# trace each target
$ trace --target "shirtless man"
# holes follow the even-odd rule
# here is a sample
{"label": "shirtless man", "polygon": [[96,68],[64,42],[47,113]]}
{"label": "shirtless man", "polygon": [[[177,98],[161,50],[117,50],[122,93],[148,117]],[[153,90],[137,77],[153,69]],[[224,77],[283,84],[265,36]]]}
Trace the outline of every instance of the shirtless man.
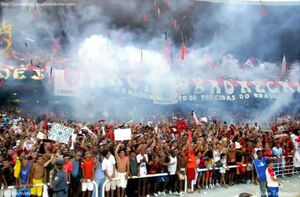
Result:
{"label": "shirtless man", "polygon": [[[227,162],[228,160],[228,166],[231,166],[236,165],[236,151],[235,144],[231,144],[229,147],[228,153],[227,154],[228,158]],[[229,180],[228,181],[230,186],[234,184],[234,177],[236,173],[236,168],[231,168],[229,171],[229,177],[228,175]]]}
{"label": "shirtless man", "polygon": [[187,162],[187,157],[186,159],[185,153],[183,150],[178,156],[177,172],[178,176],[179,186],[179,192],[180,196],[183,196],[183,191],[184,191],[183,187],[183,183],[185,174],[185,170]]}
{"label": "shirtless man", "polygon": [[120,197],[120,186],[121,188],[121,197],[125,197],[125,191],[127,184],[127,180],[129,173],[129,162],[128,157],[125,156],[125,151],[124,149],[120,150],[119,151],[121,144],[120,142],[116,147],[115,152],[117,167],[117,177],[121,179],[118,181],[117,182],[117,196]]}
{"label": "shirtless man", "polygon": [[[30,180],[33,185],[38,184],[43,184],[45,181],[45,170],[43,157],[40,154],[37,158],[36,162],[33,165],[31,169],[31,173]],[[38,196],[38,197],[42,196],[42,194],[43,186],[40,186],[36,187],[32,187],[31,191],[31,195],[34,196]]]}

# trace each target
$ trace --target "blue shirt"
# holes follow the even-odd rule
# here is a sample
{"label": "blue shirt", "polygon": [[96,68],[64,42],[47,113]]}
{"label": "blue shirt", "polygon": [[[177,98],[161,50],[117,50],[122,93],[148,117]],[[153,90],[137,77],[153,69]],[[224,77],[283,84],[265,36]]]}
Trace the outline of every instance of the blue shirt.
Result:
{"label": "blue shirt", "polygon": [[80,164],[78,160],[73,159],[72,162],[72,166],[73,168],[71,173],[73,177],[77,177],[78,175]]}
{"label": "blue shirt", "polygon": [[27,184],[28,176],[29,176],[31,167],[29,162],[27,162],[27,164],[26,168],[23,168],[22,166],[20,173],[20,177],[22,185],[23,184]]}
{"label": "blue shirt", "polygon": [[262,159],[261,160],[257,159],[254,159],[253,163],[255,167],[258,177],[259,180],[262,181],[266,181],[266,171],[267,167],[266,163],[267,159],[266,157],[262,157]]}
{"label": "blue shirt", "polygon": [[102,169],[102,163],[99,164],[101,165],[97,166],[99,167],[95,169],[95,178],[101,180],[101,179],[105,179],[106,178],[103,170]]}

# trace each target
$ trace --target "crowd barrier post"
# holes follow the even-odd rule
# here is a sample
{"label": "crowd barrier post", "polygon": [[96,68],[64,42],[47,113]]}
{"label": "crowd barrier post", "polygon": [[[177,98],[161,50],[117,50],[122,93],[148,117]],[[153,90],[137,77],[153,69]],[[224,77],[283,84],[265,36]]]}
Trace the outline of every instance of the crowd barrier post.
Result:
{"label": "crowd barrier post", "polygon": [[[94,181],[91,182],[95,185],[94,186],[95,190],[92,192],[96,191],[95,192],[96,195],[94,196],[98,197],[98,191],[99,193],[98,188],[98,184]],[[102,196],[104,196],[103,194]]]}

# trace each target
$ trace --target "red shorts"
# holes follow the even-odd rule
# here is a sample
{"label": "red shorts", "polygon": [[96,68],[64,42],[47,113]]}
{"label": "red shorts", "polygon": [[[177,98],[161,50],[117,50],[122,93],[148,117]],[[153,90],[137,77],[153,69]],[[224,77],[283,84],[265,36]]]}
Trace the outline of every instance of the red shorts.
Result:
{"label": "red shorts", "polygon": [[188,182],[189,181],[194,180],[196,175],[195,170],[194,168],[187,168],[186,174]]}

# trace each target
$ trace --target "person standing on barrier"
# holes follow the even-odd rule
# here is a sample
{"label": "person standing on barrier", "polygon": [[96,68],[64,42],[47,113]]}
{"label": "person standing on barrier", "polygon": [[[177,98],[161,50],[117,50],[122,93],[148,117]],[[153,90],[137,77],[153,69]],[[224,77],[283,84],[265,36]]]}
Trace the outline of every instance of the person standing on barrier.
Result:
{"label": "person standing on barrier", "polygon": [[72,163],[72,170],[70,174],[70,196],[75,197],[79,197],[81,193],[81,183],[82,175],[81,162],[82,154],[79,150],[71,161]]}
{"label": "person standing on barrier", "polygon": [[55,169],[51,171],[50,178],[50,186],[53,190],[53,197],[67,197],[68,195],[68,186],[67,181],[68,179],[67,174],[63,169],[63,160],[57,160],[56,162]]}
{"label": "person standing on barrier", "polygon": [[[117,177],[121,180],[117,180],[117,193],[118,197],[125,197],[125,190],[127,185],[127,181],[129,173],[129,161],[127,156],[125,156],[125,150],[123,149],[120,150],[121,143],[119,143],[116,148],[114,154],[115,152],[117,171]],[[120,187],[121,189],[121,194],[120,191]]]}
{"label": "person standing on barrier", "polygon": [[83,179],[81,180],[82,184],[82,197],[85,197],[87,192],[87,196],[90,197],[91,197],[91,194],[94,188],[94,185],[92,181],[94,180],[94,168],[95,164],[91,154],[90,152],[86,152],[85,154],[85,158],[83,159],[81,163],[82,173],[82,177]]}
{"label": "person standing on barrier", "polygon": [[267,183],[268,197],[278,197],[279,189],[279,187],[281,183],[277,178],[274,171],[273,166],[274,168],[274,162],[271,160],[267,160],[267,166],[268,166],[266,170],[266,177]]}
{"label": "person standing on barrier", "polygon": [[109,196],[113,197],[116,189],[116,181],[111,179],[114,179],[116,174],[116,170],[115,166],[116,162],[114,157],[108,150],[104,150],[102,153],[104,157],[102,164],[102,170],[103,170],[106,177],[107,182],[108,181],[105,186],[106,196],[109,197]]}
{"label": "person standing on barrier", "polygon": [[259,182],[260,188],[261,197],[266,197],[267,184],[266,179],[266,172],[267,166],[266,164],[267,158],[263,156],[263,154],[262,150],[257,150],[257,158],[253,160],[253,165],[255,168]]}

